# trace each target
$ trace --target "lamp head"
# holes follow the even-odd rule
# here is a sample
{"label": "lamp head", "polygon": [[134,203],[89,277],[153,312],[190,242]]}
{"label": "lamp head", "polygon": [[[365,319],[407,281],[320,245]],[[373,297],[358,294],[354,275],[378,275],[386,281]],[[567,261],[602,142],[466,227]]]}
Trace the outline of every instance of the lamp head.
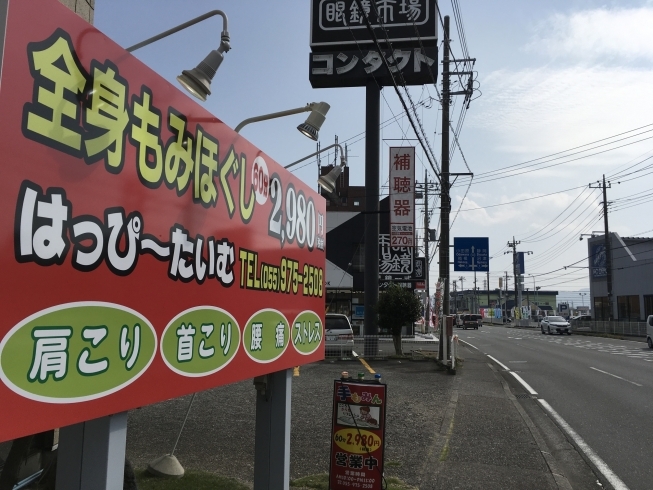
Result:
{"label": "lamp head", "polygon": [[329,104],[325,102],[320,102],[313,105],[311,112],[304,123],[300,124],[297,128],[301,133],[313,140],[317,142],[319,131],[325,119],[327,113],[330,108]]}
{"label": "lamp head", "polygon": [[328,193],[334,193],[335,189],[336,180],[342,172],[344,165],[340,165],[331,170],[328,174],[323,176],[319,177],[318,181],[318,185],[324,189]]}
{"label": "lamp head", "polygon": [[191,70],[184,70],[177,78],[178,82],[190,93],[202,101],[206,101],[207,97],[211,94],[210,86],[211,82],[224,58],[223,53],[230,49],[228,33],[223,32],[220,47],[216,50],[211,51],[207,57]]}

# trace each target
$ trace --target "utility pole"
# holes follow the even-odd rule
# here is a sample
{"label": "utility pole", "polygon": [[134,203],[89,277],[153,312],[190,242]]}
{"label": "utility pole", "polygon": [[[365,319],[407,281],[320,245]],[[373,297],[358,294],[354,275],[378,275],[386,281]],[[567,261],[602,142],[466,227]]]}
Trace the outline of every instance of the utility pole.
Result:
{"label": "utility pole", "polygon": [[467,298],[464,291],[464,277],[460,275],[459,279],[461,283],[461,292],[465,301],[465,307],[467,304]]}
{"label": "utility pole", "polygon": [[[465,95],[468,105],[473,93],[473,71],[466,72],[450,71],[450,17],[444,16],[443,51],[442,94],[442,147],[441,196],[441,212],[440,219],[441,225],[439,249],[439,273],[443,286],[443,316],[450,314],[450,294],[449,290],[450,266],[450,212],[451,208],[450,191],[450,177],[464,175],[474,176],[470,173],[450,173],[450,157],[449,153],[450,141],[449,135],[450,127],[450,107],[452,95]],[[451,92],[450,77],[452,75],[469,75],[470,79],[466,90]],[[443,344],[446,339],[444,335],[445,323],[440,331],[439,356],[443,361]],[[475,62],[475,59],[460,59],[453,62]]]}
{"label": "utility pole", "polygon": [[[450,17],[445,15],[444,20],[443,61],[442,118],[442,147],[441,200],[441,222],[439,260],[439,275],[444,287],[442,302],[443,306],[443,319],[449,314],[449,273],[450,269],[449,258],[449,245],[450,241],[449,232],[450,202],[449,193],[450,189],[449,182],[449,126],[451,97],[450,92]],[[444,333],[446,329],[446,319],[440,329],[439,348],[439,358],[444,361],[443,356],[443,346],[447,338]]]}
{"label": "utility pole", "polygon": [[515,240],[513,235],[513,241],[507,243],[507,246],[512,248],[512,252],[504,252],[513,254],[513,268],[514,288],[515,308],[515,312],[517,312],[517,306],[521,307],[521,295],[518,290],[517,265],[517,257],[516,246],[520,244],[521,242]]}
{"label": "utility pole", "polygon": [[473,313],[478,313],[478,303],[477,284],[476,271],[474,271],[474,294],[473,296],[474,300]]}
{"label": "utility pole", "polygon": [[488,308],[490,308],[491,307],[490,302],[490,274],[488,269],[487,274],[487,298]]}
{"label": "utility pole", "polygon": [[509,272],[505,271],[505,292],[504,311],[504,316],[508,315],[507,314],[507,310],[508,292],[509,288],[508,283],[508,273]]}
{"label": "utility pole", "polygon": [[429,225],[428,194],[428,175],[425,168],[424,175],[424,252],[426,269],[425,274],[426,305],[425,308],[425,333],[428,333],[428,326],[430,323],[430,304],[429,273]]}
{"label": "utility pole", "polygon": [[614,317],[613,312],[613,301],[612,278],[611,248],[608,221],[608,211],[607,188],[611,188],[611,183],[608,181],[606,185],[605,174],[603,177],[602,186],[600,182],[596,184],[590,184],[588,187],[602,189],[603,195],[603,206],[604,228],[605,249],[606,259],[607,289],[608,298],[609,320],[612,321]]}
{"label": "utility pole", "polygon": [[454,280],[453,284],[452,282],[453,287],[454,303],[454,313],[457,314],[457,287],[456,289],[457,282]]}

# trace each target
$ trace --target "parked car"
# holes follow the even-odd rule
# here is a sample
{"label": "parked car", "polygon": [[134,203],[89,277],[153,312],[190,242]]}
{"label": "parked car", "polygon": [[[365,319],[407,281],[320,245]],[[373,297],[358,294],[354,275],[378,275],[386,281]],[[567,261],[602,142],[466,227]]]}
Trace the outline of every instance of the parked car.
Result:
{"label": "parked car", "polygon": [[649,315],[647,319],[647,343],[649,347],[649,348],[653,349],[653,315]]}
{"label": "parked car", "polygon": [[463,324],[463,323],[462,319],[464,315],[462,314],[456,314],[454,320],[454,325],[458,328],[462,328]]}
{"label": "parked car", "polygon": [[541,331],[542,335],[546,333],[551,334],[557,331],[557,333],[562,334],[566,333],[571,336],[571,326],[569,322],[564,318],[560,316],[545,316],[540,323]]}
{"label": "parked car", "polygon": [[335,356],[348,357],[352,356],[354,344],[354,337],[352,327],[348,317],[342,314],[327,313],[325,317],[325,355],[330,356]]}
{"label": "parked car", "polygon": [[472,328],[477,329],[482,325],[482,316],[478,314],[467,314],[462,316],[462,329]]}

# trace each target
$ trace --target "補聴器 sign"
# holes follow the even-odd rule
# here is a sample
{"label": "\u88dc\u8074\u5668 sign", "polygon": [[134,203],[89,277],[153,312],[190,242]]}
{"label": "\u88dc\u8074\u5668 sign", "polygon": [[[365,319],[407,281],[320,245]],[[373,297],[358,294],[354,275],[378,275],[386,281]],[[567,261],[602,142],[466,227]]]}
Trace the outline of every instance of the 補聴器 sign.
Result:
{"label": "\u88dc\u8074\u5668 sign", "polygon": [[390,234],[390,247],[414,247],[415,241],[415,147],[391,147],[389,164]]}
{"label": "\u88dc\u8074\u5668 sign", "polygon": [[454,271],[486,272],[489,271],[489,238],[485,237],[454,237]]}

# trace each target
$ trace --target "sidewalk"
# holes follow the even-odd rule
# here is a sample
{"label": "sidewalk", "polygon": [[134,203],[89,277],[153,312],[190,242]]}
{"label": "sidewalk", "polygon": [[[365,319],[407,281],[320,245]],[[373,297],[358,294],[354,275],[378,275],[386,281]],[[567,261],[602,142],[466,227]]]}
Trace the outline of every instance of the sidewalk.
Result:
{"label": "sidewalk", "polygon": [[[538,405],[532,400],[518,400],[524,393],[520,386],[505,380],[484,354],[462,344],[458,356],[464,360],[454,377],[431,361],[415,362],[404,360],[369,361],[371,368],[382,375],[388,386],[388,408],[386,426],[386,476],[395,476],[422,490],[459,488],[468,489],[572,489],[566,476],[569,465],[559,466],[553,455],[562,454],[572,462],[574,489],[595,487],[596,477],[554,427],[537,428],[551,422],[537,416]],[[203,470],[238,479],[248,485],[253,481],[255,392],[251,382],[242,382],[198,393],[175,454],[186,469]],[[359,361],[325,361],[301,367],[298,376],[293,379],[291,446],[291,479],[328,472],[329,464],[331,396],[333,381],[344,370],[354,373],[366,371]],[[129,415],[128,457],[136,468],[144,468],[155,458],[171,451],[190,398],[183,397],[133,411]]]}

